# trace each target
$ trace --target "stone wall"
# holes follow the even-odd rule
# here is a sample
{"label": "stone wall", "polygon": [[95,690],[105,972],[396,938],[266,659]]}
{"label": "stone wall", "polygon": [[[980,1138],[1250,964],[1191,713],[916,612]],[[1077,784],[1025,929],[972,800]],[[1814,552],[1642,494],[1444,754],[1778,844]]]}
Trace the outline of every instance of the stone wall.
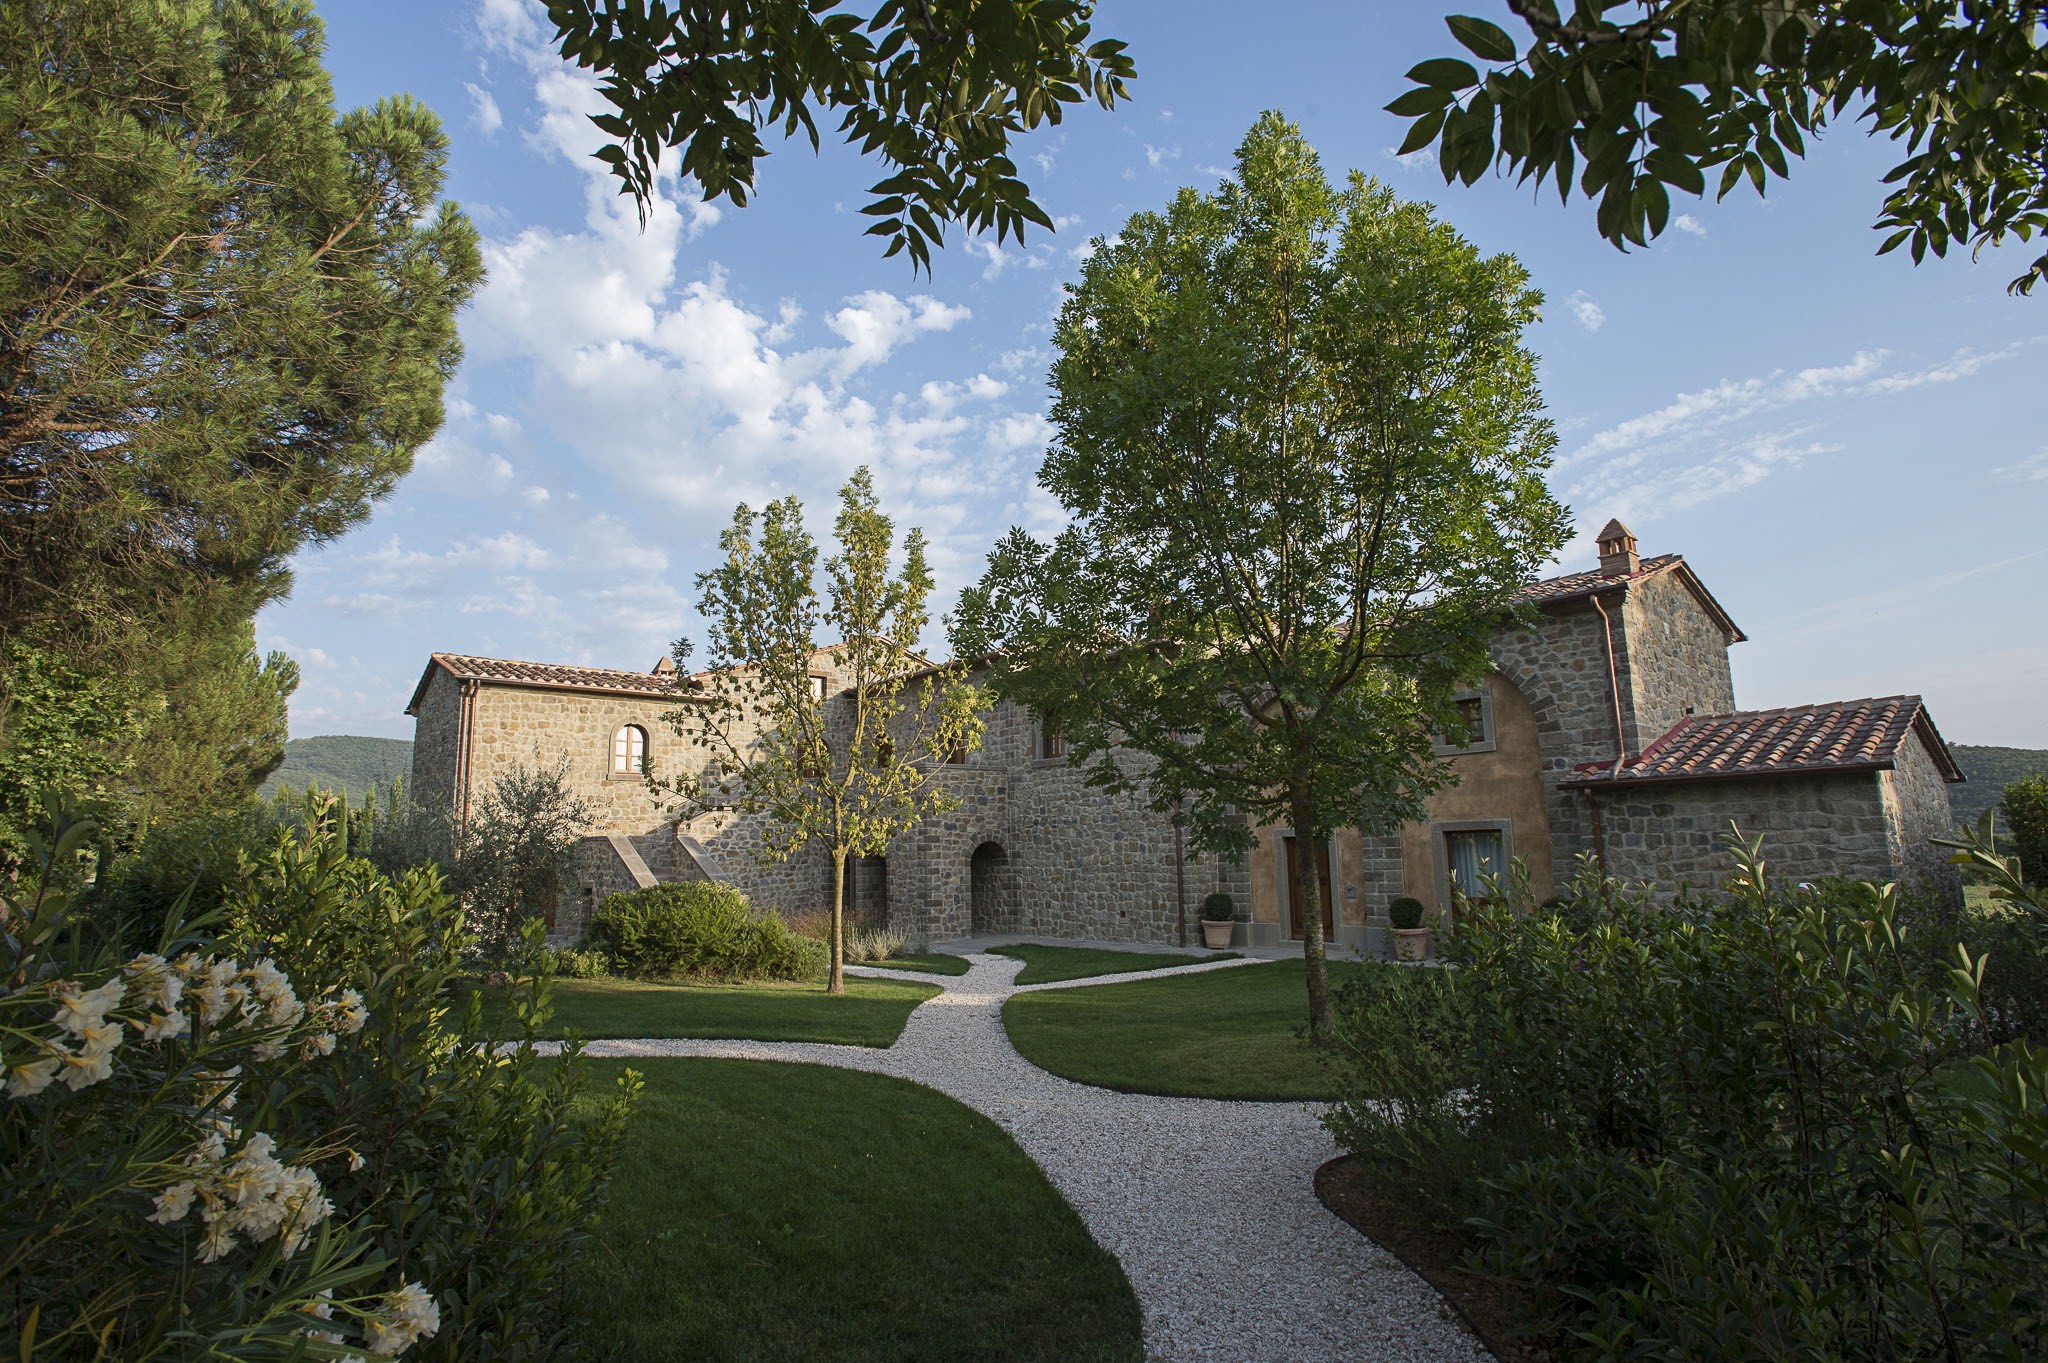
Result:
{"label": "stone wall", "polygon": [[[1575,853],[1591,846],[1591,829],[1581,800],[1557,786],[1570,776],[1575,763],[1612,758],[1617,747],[1614,693],[1610,681],[1605,631],[1600,617],[1587,601],[1575,601],[1542,612],[1531,629],[1498,631],[1490,649],[1496,671],[1516,688],[1529,706],[1537,741],[1537,777],[1542,787],[1553,884],[1566,884],[1573,874]],[[1624,722],[1631,685],[1626,657],[1617,645],[1615,662],[1624,701]],[[1619,611],[1619,602],[1607,606],[1610,617]]]}
{"label": "stone wall", "polygon": [[1952,836],[1956,830],[1949,786],[1917,728],[1900,746],[1894,769],[1881,774],[1885,804],[1891,818],[1893,874],[1904,888],[1930,895],[1950,911],[1959,910],[1963,899],[1960,870],[1948,861],[1948,850],[1931,845],[1931,838]]}
{"label": "stone wall", "polygon": [[456,768],[460,748],[461,686],[445,669],[435,664],[417,710],[409,792],[411,798],[424,808],[447,808],[456,800]]}
{"label": "stone wall", "polygon": [[1607,873],[1623,880],[1649,882],[1666,894],[1685,884],[1697,890],[1718,888],[1736,865],[1723,843],[1733,823],[1746,839],[1762,835],[1767,872],[1772,883],[1784,885],[1839,876],[1880,881],[1893,880],[1893,826],[1877,771],[1829,775],[1721,780],[1594,792],[1601,811]]}
{"label": "stone wall", "polygon": [[974,864],[976,850],[993,845],[982,862],[990,874],[984,927],[1040,936],[1171,943],[1179,941],[1184,916],[1190,940],[1197,940],[1201,900],[1221,888],[1244,904],[1249,898],[1243,872],[1183,846],[1177,876],[1174,833],[1169,821],[1151,811],[1141,795],[1114,794],[1088,786],[1084,773],[1062,759],[1039,758],[1040,725],[1024,708],[1005,701],[990,709],[982,747],[961,764],[942,767],[935,781],[958,805],[899,836],[887,852],[891,923],[916,937],[943,939],[975,931]]}
{"label": "stone wall", "polygon": [[1688,714],[1726,714],[1736,708],[1727,650],[1733,641],[1674,569],[1630,584],[1621,611],[1624,627],[1617,639],[1628,662],[1627,712],[1632,712],[1631,753],[1639,753]]}

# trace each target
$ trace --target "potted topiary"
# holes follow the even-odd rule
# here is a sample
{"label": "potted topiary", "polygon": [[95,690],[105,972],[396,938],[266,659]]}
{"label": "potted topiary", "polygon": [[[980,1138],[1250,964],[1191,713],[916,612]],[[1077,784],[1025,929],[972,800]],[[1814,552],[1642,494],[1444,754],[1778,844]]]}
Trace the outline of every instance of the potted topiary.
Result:
{"label": "potted topiary", "polygon": [[1419,899],[1403,895],[1391,900],[1387,909],[1395,947],[1395,958],[1400,961],[1418,962],[1424,960],[1428,952],[1433,934],[1431,929],[1423,925],[1425,907]]}
{"label": "potted topiary", "polygon": [[1230,947],[1234,930],[1234,901],[1229,893],[1217,892],[1207,896],[1203,903],[1201,924],[1205,946],[1211,950],[1222,950]]}

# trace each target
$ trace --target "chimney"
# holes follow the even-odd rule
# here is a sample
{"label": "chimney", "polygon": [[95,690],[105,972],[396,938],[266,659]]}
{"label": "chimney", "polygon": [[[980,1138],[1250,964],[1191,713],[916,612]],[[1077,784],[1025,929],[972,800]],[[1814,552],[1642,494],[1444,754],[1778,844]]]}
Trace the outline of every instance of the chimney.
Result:
{"label": "chimney", "polygon": [[651,675],[662,677],[673,675],[676,671],[676,665],[671,657],[664,655],[657,662],[651,670]]}
{"label": "chimney", "polygon": [[1640,564],[1635,537],[1618,519],[1612,519],[1600,533],[1597,541],[1599,553],[1599,569],[1602,576],[1615,577],[1631,575],[1639,569]]}

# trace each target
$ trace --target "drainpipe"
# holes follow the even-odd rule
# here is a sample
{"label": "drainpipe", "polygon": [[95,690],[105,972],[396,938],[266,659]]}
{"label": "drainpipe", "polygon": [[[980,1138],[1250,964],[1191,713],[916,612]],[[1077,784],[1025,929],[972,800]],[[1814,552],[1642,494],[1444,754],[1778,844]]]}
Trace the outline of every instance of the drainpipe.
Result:
{"label": "drainpipe", "polygon": [[1610,691],[1613,703],[1617,748],[1610,779],[1619,779],[1626,760],[1626,744],[1621,699],[1618,686],[1618,672],[1611,620],[1596,593],[1591,599],[1603,621],[1606,653],[1610,678]]}
{"label": "drainpipe", "polygon": [[460,790],[458,816],[458,834],[466,829],[473,755],[474,718],[479,687],[479,683],[473,679],[461,682],[461,703],[458,739],[460,754]]}

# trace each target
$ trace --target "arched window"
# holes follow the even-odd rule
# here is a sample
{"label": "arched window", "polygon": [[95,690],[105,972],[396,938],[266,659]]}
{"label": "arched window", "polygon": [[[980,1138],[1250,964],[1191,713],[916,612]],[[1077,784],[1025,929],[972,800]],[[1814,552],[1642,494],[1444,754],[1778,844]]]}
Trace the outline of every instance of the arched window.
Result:
{"label": "arched window", "polygon": [[612,744],[611,771],[614,776],[631,776],[643,773],[647,749],[647,733],[638,725],[629,724],[621,727],[615,733]]}

